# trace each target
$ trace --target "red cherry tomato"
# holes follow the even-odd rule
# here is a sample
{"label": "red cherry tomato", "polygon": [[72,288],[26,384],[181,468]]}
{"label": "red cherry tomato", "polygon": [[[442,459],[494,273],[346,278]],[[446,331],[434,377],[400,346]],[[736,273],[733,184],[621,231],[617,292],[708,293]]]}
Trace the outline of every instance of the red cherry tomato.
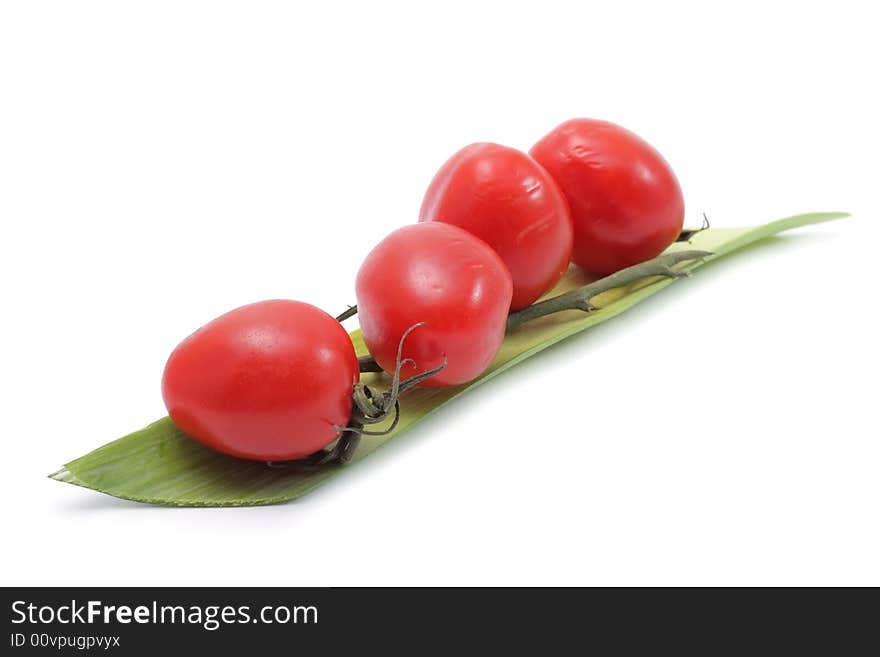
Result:
{"label": "red cherry tomato", "polygon": [[204,326],[183,341],[172,353],[165,367],[162,384],[163,397],[171,418],[185,433],[212,448],[237,457],[268,461],[298,459],[318,451],[339,437],[338,428],[347,425],[351,414],[353,386],[359,379],[359,366],[352,342],[340,323],[316,307],[296,301],[272,300],[244,306],[223,315]]}
{"label": "red cherry tomato", "polygon": [[573,260],[583,268],[598,274],[607,274],[657,256],[676,239],[682,229],[684,205],[681,189],[671,168],[656,150],[636,135],[615,124],[591,119],[575,119],[562,124],[543,138],[529,152],[556,180],[569,202],[574,228]]}
{"label": "red cherry tomato", "polygon": [[402,357],[413,359],[417,366],[412,375],[438,367],[446,360],[446,368],[425,381],[423,385],[439,386],[461,384],[476,378],[488,367],[502,344],[512,293],[511,276],[501,259],[486,243],[460,228],[442,223],[430,222],[406,226],[391,233],[368,254],[357,275],[356,288],[359,321],[365,342],[373,358],[386,371],[394,371],[398,345],[405,331],[416,323],[425,322],[406,337]]}
{"label": "red cherry tomato", "polygon": [[420,221],[438,221],[456,225],[481,238],[495,250],[510,270],[513,282],[512,311],[529,305],[555,285],[565,273],[571,258],[573,233],[567,202],[551,177],[535,160],[521,151],[492,143],[477,143],[466,147],[451,157],[436,174],[428,189],[421,206]]}

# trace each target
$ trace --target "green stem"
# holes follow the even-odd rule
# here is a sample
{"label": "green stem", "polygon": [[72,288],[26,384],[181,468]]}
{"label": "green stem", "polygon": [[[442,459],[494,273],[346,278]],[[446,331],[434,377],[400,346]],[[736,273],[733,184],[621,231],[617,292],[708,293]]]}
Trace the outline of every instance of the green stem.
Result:
{"label": "green stem", "polygon": [[[698,228],[694,229],[683,229],[675,241],[678,242],[688,242],[695,235],[709,228],[710,226],[708,218],[704,212],[702,225]],[[348,309],[336,317],[337,321],[341,322],[353,316],[358,313],[358,305],[348,306]],[[361,357],[362,367],[365,363],[366,367],[370,368],[374,362],[370,357]],[[363,366],[361,372],[382,371],[381,368],[373,369],[363,369]]]}
{"label": "green stem", "polygon": [[[527,322],[564,310],[579,310],[585,312],[596,310],[591,302],[592,298],[604,292],[655,276],[674,278],[689,277],[689,272],[672,268],[677,264],[700,259],[713,255],[711,252],[691,250],[663,254],[655,258],[621,270],[592,283],[532,305],[509,315],[506,328],[508,332]],[[360,372],[379,372],[384,371],[369,354],[359,357]]]}
{"label": "green stem", "polygon": [[342,313],[335,318],[337,321],[341,322],[353,316],[358,313],[357,305],[349,306],[347,310]]}
{"label": "green stem", "polygon": [[565,310],[580,310],[586,312],[596,309],[591,303],[592,298],[606,291],[627,285],[646,278],[657,276],[676,278],[688,276],[688,272],[674,269],[675,265],[683,262],[701,259],[713,254],[709,252],[689,250],[664,254],[658,257],[621,270],[590,284],[535,304],[509,315],[507,323],[507,332],[526,322],[551,314]]}

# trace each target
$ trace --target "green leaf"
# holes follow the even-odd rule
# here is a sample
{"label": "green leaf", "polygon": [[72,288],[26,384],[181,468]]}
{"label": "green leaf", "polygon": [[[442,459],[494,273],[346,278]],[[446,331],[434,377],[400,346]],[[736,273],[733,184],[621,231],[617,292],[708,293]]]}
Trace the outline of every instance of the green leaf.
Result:
{"label": "green leaf", "polygon": [[[402,414],[397,428],[386,436],[364,438],[351,464],[314,466],[294,465],[271,467],[263,463],[236,459],[213,451],[186,436],[167,417],[72,461],[50,476],[56,480],[89,488],[121,498],[156,504],[182,506],[241,506],[271,504],[296,499],[333,477],[343,474],[385,443],[396,438],[449,401],[557,342],[615,316],[673,283],[673,279],[652,278],[598,295],[593,301],[600,308],[594,312],[567,311],[530,322],[510,332],[493,364],[483,376],[467,385],[453,388],[416,388],[406,393],[402,400]],[[847,213],[815,213],[794,216],[759,227],[727,229],[708,229],[694,235],[689,244],[675,243],[669,250],[696,249],[714,252],[712,257],[687,265],[684,269],[693,270],[710,261],[776,233],[793,228],[845,217]],[[583,285],[593,280],[573,267],[552,294],[557,294]],[[367,354],[359,330],[350,334],[359,354]],[[367,382],[379,375],[364,374],[363,379]]]}

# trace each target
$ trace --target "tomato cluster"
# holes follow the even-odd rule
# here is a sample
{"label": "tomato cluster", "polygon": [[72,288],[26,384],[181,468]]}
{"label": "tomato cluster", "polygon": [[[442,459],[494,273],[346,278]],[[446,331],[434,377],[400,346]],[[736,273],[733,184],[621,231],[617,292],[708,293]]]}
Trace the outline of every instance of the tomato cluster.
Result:
{"label": "tomato cluster", "polygon": [[[439,170],[425,193],[417,223],[395,230],[368,253],[356,277],[356,292],[361,329],[374,364],[395,376],[395,395],[402,371],[424,386],[446,386],[466,383],[481,375],[491,364],[503,341],[509,313],[529,306],[557,285],[572,261],[595,274],[607,274],[659,255],[681,233],[684,209],[681,190],[671,169],[659,153],[637,135],[609,122],[578,118],[560,125],[525,152],[493,143],[472,144],[455,153]],[[213,448],[236,457],[267,461],[295,460],[313,455],[346,434],[360,432],[364,422],[386,417],[397,396],[378,397],[359,383],[360,365],[350,338],[337,319],[306,303],[275,300],[243,306],[212,321],[184,340],[171,354],[163,374],[162,393],[171,418],[187,434]]]}

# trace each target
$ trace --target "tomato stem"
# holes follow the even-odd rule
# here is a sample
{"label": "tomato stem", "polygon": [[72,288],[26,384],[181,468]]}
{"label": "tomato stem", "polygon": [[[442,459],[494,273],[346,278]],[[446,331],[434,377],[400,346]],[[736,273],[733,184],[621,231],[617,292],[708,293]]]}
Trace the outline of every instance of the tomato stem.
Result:
{"label": "tomato stem", "polygon": [[[701,259],[713,255],[706,251],[689,250],[662,254],[655,258],[618,271],[594,282],[576,289],[537,303],[509,315],[506,330],[510,331],[529,321],[565,310],[578,310],[589,313],[597,308],[590,301],[603,292],[634,283],[643,279],[654,277],[682,278],[690,275],[688,271],[672,268],[677,264]],[[360,372],[382,372],[383,368],[368,354],[358,358]],[[677,241],[687,241],[694,235],[710,227],[708,220],[704,213],[704,222],[700,228],[683,231]],[[351,307],[336,318],[340,321],[357,313],[357,305]],[[407,380],[404,389],[417,385],[418,381],[411,384]],[[419,325],[414,325],[405,333],[404,337],[414,328]],[[401,353],[399,348],[398,363]]]}
{"label": "tomato stem", "polygon": [[683,229],[675,241],[678,242],[689,242],[697,234],[710,228],[710,223],[707,215],[703,212],[703,221],[700,227],[695,229]]}
{"label": "tomato stem", "polygon": [[[405,380],[401,380],[401,371],[405,365],[417,366],[411,358],[403,358],[403,348],[405,340],[412,331],[424,325],[423,321],[409,327],[404,333],[399,342],[396,357],[396,363],[390,388],[379,397],[367,385],[360,383],[355,384],[353,394],[354,410],[352,418],[362,424],[374,424],[385,420],[398,402],[398,398],[402,393],[443,370],[446,366],[446,358],[440,366],[418,374]],[[384,432],[392,431],[393,426]]]}
{"label": "tomato stem", "polygon": [[680,278],[690,276],[689,272],[672,268],[679,263],[701,259],[713,255],[709,252],[692,250],[669,253],[624,269],[592,283],[533,305],[509,315],[507,325],[508,332],[526,322],[558,312],[566,310],[578,310],[587,312],[597,309],[590,301],[601,293],[639,281],[643,279],[658,276],[672,278]]}
{"label": "tomato stem", "polygon": [[[702,213],[703,221],[700,227],[695,229],[684,228],[674,242],[690,242],[693,236],[710,228],[710,223],[706,213]],[[382,370],[369,355],[358,358],[361,365],[360,372],[381,372]],[[338,315],[335,319],[341,322],[357,314],[358,308],[356,304],[348,306],[347,310]]]}
{"label": "tomato stem", "polygon": [[[354,384],[352,399],[354,407],[347,426],[336,428],[341,433],[334,446],[329,449],[323,449],[302,460],[315,466],[333,462],[346,463],[350,461],[363,435],[374,436],[386,435],[395,429],[400,419],[400,394],[444,369],[446,365],[446,360],[438,367],[401,381],[401,371],[405,365],[416,365],[413,360],[402,356],[405,339],[411,332],[425,323],[421,322],[408,328],[402,336],[398,346],[395,369],[390,388],[379,395],[364,383]],[[393,412],[393,420],[388,428],[378,431],[365,430],[365,425],[375,424],[385,421]],[[352,316],[356,311],[355,305],[339,317]],[[382,371],[368,355],[375,368],[367,371]]]}
{"label": "tomato stem", "polygon": [[368,354],[358,358],[361,373],[374,372],[381,372],[385,370]]}
{"label": "tomato stem", "polygon": [[347,463],[351,460],[356,449],[360,442],[361,432],[351,423],[340,436],[333,447],[329,449],[323,449],[311,455],[305,459],[310,465],[320,465],[337,462],[342,463]]}
{"label": "tomato stem", "polygon": [[357,305],[352,305],[347,308],[348,309],[334,318],[338,321],[341,322],[353,316],[358,313]]}
{"label": "tomato stem", "polygon": [[[624,269],[587,285],[540,302],[509,315],[507,325],[508,332],[529,321],[565,310],[579,310],[586,313],[597,309],[590,300],[604,292],[652,277],[682,278],[690,275],[688,271],[672,268],[678,264],[705,258],[714,254],[706,251],[689,250],[663,254],[655,258]],[[370,355],[359,356],[360,372],[382,372],[382,369]],[[401,391],[416,384],[409,385],[409,380],[401,383]]]}

